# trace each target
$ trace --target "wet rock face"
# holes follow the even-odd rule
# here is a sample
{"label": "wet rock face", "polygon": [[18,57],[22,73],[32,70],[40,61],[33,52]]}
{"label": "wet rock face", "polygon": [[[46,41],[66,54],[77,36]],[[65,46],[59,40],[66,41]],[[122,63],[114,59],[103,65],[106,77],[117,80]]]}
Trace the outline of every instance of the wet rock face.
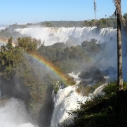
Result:
{"label": "wet rock face", "polygon": [[104,76],[102,72],[98,69],[93,72],[93,77],[92,75],[93,80],[96,80],[100,82],[105,82]]}
{"label": "wet rock face", "polygon": [[37,119],[39,119],[38,124],[39,122],[39,127],[50,127],[51,120],[54,107],[53,97],[52,96],[53,86],[51,85],[47,88],[46,95],[46,96],[43,107],[41,109],[39,114],[39,118]]}
{"label": "wet rock face", "polygon": [[116,72],[116,70],[112,67],[111,66],[106,69],[102,71],[103,75],[107,76],[108,75],[117,73]]}
{"label": "wet rock face", "polygon": [[0,81],[1,79],[0,86],[1,92],[1,96],[6,96],[18,98],[22,99],[25,103],[27,105],[28,105],[30,97],[29,98],[29,93],[26,87],[27,86],[25,86],[21,84],[20,85],[20,80],[16,79],[15,80],[15,76],[14,78],[13,76],[11,80],[6,80],[5,78],[1,78]]}
{"label": "wet rock face", "polygon": [[85,81],[81,81],[80,84],[82,86],[86,87],[88,84],[89,83]]}
{"label": "wet rock face", "polygon": [[80,85],[86,86],[89,85],[94,85],[94,81],[96,84],[96,82],[100,82],[105,83],[106,81],[104,77],[104,75],[101,70],[95,67],[92,67],[89,72],[87,70],[86,72],[84,71],[83,70],[79,76],[82,80],[80,83]]}
{"label": "wet rock face", "polygon": [[82,71],[80,75],[78,76],[83,79],[87,79],[91,78],[91,73],[89,72]]}

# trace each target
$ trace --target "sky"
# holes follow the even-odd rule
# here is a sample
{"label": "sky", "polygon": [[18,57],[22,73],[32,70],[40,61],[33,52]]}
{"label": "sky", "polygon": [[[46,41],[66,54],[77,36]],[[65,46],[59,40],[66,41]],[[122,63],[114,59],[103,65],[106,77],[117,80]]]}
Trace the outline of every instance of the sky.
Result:
{"label": "sky", "polygon": [[[47,21],[78,21],[94,19],[94,15],[93,2],[95,0],[0,0],[0,25],[8,25],[17,23],[18,24],[34,23],[38,22]],[[112,1],[114,0],[96,0],[97,6],[97,13],[96,15],[97,19],[104,18],[106,14],[107,16],[108,17],[113,14],[113,13],[115,9],[113,2]],[[122,14],[127,13],[127,0],[121,0],[122,2]]]}

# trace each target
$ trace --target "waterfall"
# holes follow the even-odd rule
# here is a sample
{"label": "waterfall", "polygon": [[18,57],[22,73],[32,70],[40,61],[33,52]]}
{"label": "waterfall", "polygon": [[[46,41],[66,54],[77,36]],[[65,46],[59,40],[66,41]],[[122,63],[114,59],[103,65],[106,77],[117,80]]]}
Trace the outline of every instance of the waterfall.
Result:
{"label": "waterfall", "polygon": [[72,119],[75,117],[72,115],[70,115],[72,110],[74,110],[80,107],[80,103],[79,105],[78,101],[86,103],[85,102],[85,101],[90,99],[90,97],[84,96],[83,96],[79,93],[76,92],[76,90],[77,86],[70,86],[63,89],[60,89],[54,99],[54,105],[55,103],[54,107],[53,116],[52,115],[51,126],[49,127],[58,127],[58,123],[59,125],[63,125],[66,121],[66,124],[72,122]]}
{"label": "waterfall", "polygon": [[[95,63],[98,67],[106,69],[109,67],[113,67],[117,72],[117,46],[116,39],[117,41],[116,35],[117,37],[116,31],[117,33],[116,29],[110,28],[103,28],[99,30],[98,28],[94,27],[74,27],[68,28],[62,27],[58,28],[53,27],[47,28],[49,27],[31,27],[27,28],[22,28],[16,29],[14,30],[25,36],[30,36],[39,39],[41,39],[42,43],[46,46],[51,45],[57,42],[61,42],[66,43],[71,42],[75,45],[79,45],[85,40],[89,40],[93,38],[97,40],[97,43],[105,43],[106,41],[106,46],[104,47],[103,54],[100,58],[100,56],[95,57],[96,61]],[[81,100],[84,104],[87,100],[91,100],[91,95],[87,97],[88,96],[83,96],[79,93],[76,92],[77,87],[76,85],[74,86],[70,86],[63,89],[60,89],[57,94],[54,98],[54,109],[51,121],[51,127],[58,127],[58,124],[63,124],[67,119],[70,122],[73,117],[73,116],[69,115],[70,110],[74,110],[80,106],[77,102]],[[29,121],[29,120],[25,121],[25,120],[26,119],[21,117],[21,121],[19,121],[15,123],[13,122],[14,118],[18,119],[18,117],[11,118],[11,121],[10,118],[11,116],[9,112],[8,113],[4,110],[10,111],[6,109],[6,106],[10,107],[7,105],[11,103],[10,100],[5,106],[5,108],[0,106],[0,120],[2,119],[3,121],[0,121],[0,125],[3,127],[5,127],[3,122],[4,121],[8,121],[6,122],[7,127],[11,127],[11,123],[15,125],[12,127],[35,127]],[[125,33],[122,34],[123,46],[123,77],[127,82],[127,37]],[[102,87],[100,87],[94,91],[94,94],[96,94],[102,90]],[[41,118],[40,121],[43,120],[43,121],[49,116],[47,116],[40,114]],[[43,113],[47,106],[45,105],[42,109],[42,113]],[[76,74],[75,76],[77,83],[79,79],[78,78]],[[111,75],[114,79],[114,73],[112,74],[111,72]],[[12,108],[18,110],[16,107],[13,107],[14,105],[12,107]],[[16,100],[11,100],[12,102],[16,102]],[[19,125],[22,124],[26,124],[26,126],[24,125]],[[31,126],[27,126],[28,123]],[[15,106],[18,106],[17,103]],[[22,102],[21,105],[19,106],[22,106]],[[42,124],[44,123],[39,122]],[[10,113],[13,114],[13,112]],[[51,100],[51,95],[50,98]],[[21,114],[22,115],[23,111]],[[7,114],[7,119],[6,117]]]}
{"label": "waterfall", "polygon": [[[98,87],[95,91],[87,96],[83,96],[82,93],[79,93],[75,90],[79,87],[78,86],[77,84],[73,86],[69,86],[63,89],[59,89],[59,90],[54,98],[54,109],[51,122],[51,126],[49,127],[58,127],[62,125],[62,126],[66,124],[66,125],[71,123],[73,122],[73,118],[75,117],[73,113],[72,115],[72,111],[73,111],[80,108],[80,103],[84,103],[85,105],[85,102],[90,100],[94,97],[99,95],[103,96],[105,93],[102,91],[106,84],[102,84],[102,86]],[[76,74],[75,76],[77,77]],[[77,81],[77,78],[76,79]]]}
{"label": "waterfall", "polygon": [[20,33],[20,34],[30,36],[39,39],[41,39],[42,43],[47,46],[47,45],[51,45],[57,42],[61,42],[66,43],[69,41],[76,45],[80,44],[85,40],[89,40],[93,38],[94,38],[100,42],[102,43],[106,41],[108,42],[111,38],[116,39],[116,29],[110,28],[105,28],[98,30],[98,28],[96,27],[67,27],[69,28],[61,27],[60,28],[54,27],[31,27],[27,28],[22,28],[16,29],[14,30]]}

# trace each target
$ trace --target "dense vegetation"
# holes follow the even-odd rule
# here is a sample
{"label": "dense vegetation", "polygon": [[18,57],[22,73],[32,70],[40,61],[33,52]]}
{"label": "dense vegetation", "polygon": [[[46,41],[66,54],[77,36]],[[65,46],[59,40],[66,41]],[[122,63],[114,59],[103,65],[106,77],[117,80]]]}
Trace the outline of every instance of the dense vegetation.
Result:
{"label": "dense vegetation", "polygon": [[[104,28],[110,27],[117,28],[117,24],[116,17],[112,16],[106,17],[106,16],[105,14],[105,18],[102,18],[97,20],[93,19],[92,20],[76,21],[47,21],[39,23],[36,23],[43,26],[52,27],[81,27],[88,26],[92,27],[93,26],[97,26],[99,29]],[[123,16],[125,20],[126,25],[127,23],[127,14],[126,12]],[[28,25],[32,25],[34,24],[30,24]]]}
{"label": "dense vegetation", "polygon": [[[93,26],[97,26],[98,28],[111,27],[115,28],[117,27],[116,18],[108,17],[110,18],[102,18],[98,20],[95,21],[94,19],[90,20],[78,21],[48,21],[36,23],[29,23],[25,25],[21,25],[15,24],[9,26],[9,28],[6,28],[5,31],[12,31],[12,30],[20,27],[22,28],[30,26],[34,26],[39,25],[43,27],[45,26],[48,27],[83,27],[88,26],[92,27]],[[124,16],[125,18],[126,20],[126,15]],[[1,31],[4,32],[4,31],[5,30]]]}
{"label": "dense vegetation", "polygon": [[41,45],[39,49],[38,48],[38,53],[42,55],[44,57],[49,61],[50,61],[64,72],[67,73],[74,71],[76,71],[80,69],[84,66],[85,66],[85,62],[86,64],[91,61],[92,57],[94,57],[94,55],[96,55],[99,51],[99,44],[94,43],[97,41],[94,39],[89,40],[91,41],[85,41],[81,44],[83,45],[72,46],[70,47],[66,46],[66,44],[61,43],[57,43],[51,46],[47,46]]}
{"label": "dense vegetation", "polygon": [[88,26],[93,27],[91,26],[96,26],[100,29],[101,28],[107,27],[111,27],[115,28],[117,27],[116,18],[108,17],[110,18],[102,18],[98,20],[95,21],[94,19],[90,20],[78,21],[47,21],[34,24],[30,23],[26,25],[39,25],[49,27],[83,27]]}
{"label": "dense vegetation", "polygon": [[39,40],[33,39],[29,37],[22,38],[18,38],[17,43],[18,41],[18,45],[15,47],[12,46],[12,38],[13,37],[9,38],[8,43],[6,46],[2,46],[0,50],[0,81],[1,79],[0,85],[0,89],[2,92],[2,97],[7,96],[11,97],[15,97],[23,99],[25,101],[26,105],[30,112],[32,116],[33,116],[36,118],[38,117],[40,109],[42,106],[45,98],[46,92],[47,87],[51,85],[53,80],[50,74],[43,68],[39,64],[39,63],[29,56],[28,52],[36,51]]}

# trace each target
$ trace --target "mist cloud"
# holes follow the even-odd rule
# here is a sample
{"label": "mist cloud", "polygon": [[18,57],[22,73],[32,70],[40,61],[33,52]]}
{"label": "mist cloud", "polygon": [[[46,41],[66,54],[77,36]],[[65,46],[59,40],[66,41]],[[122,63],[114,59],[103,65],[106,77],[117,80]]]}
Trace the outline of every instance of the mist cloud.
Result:
{"label": "mist cloud", "polygon": [[34,125],[31,122],[32,120],[25,107],[25,105],[23,101],[13,98],[12,98],[8,100],[0,100],[0,127],[38,127]]}

